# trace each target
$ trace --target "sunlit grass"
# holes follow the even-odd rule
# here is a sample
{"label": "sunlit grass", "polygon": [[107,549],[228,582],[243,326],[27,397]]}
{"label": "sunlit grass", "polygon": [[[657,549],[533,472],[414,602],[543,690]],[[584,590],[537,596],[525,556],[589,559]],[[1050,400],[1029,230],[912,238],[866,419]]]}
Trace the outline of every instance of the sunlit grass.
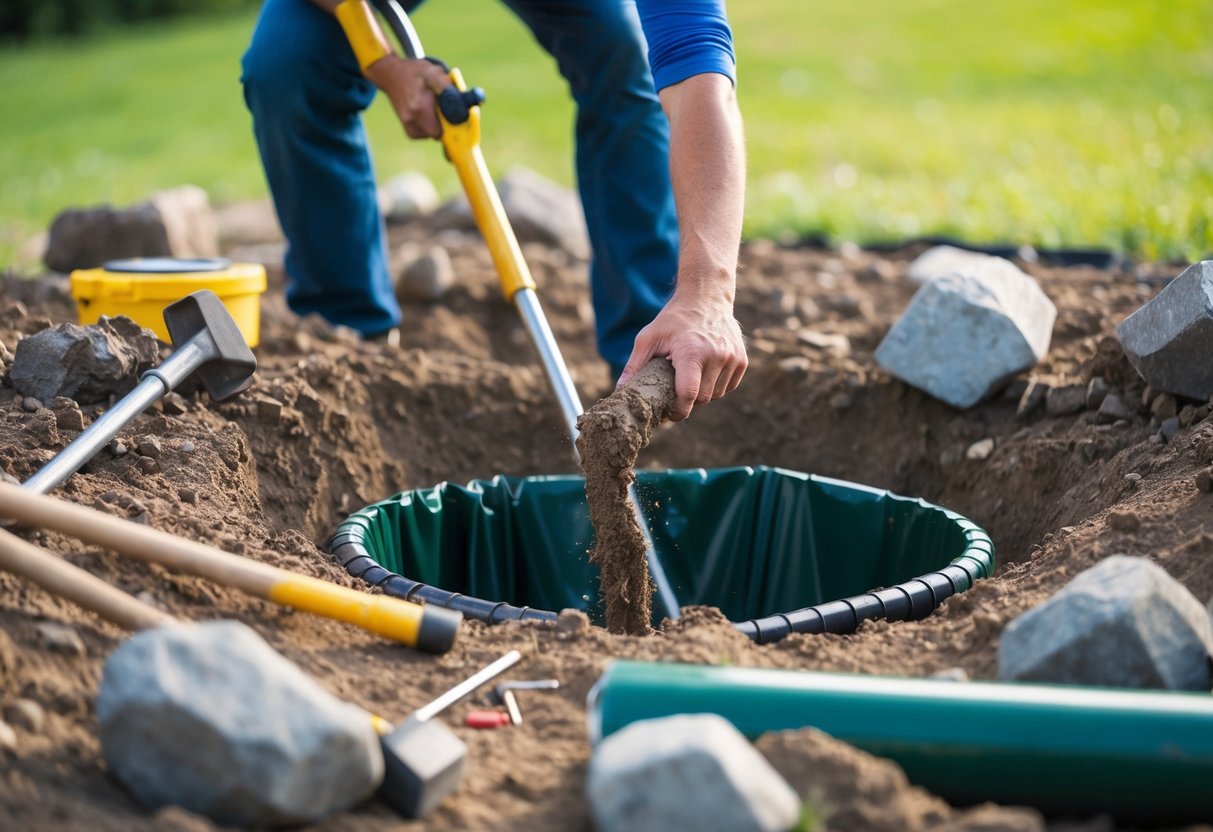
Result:
{"label": "sunlit grass", "polygon": [[[758,0],[730,5],[740,60],[740,90],[750,153],[749,234],[825,233],[838,240],[881,241],[922,234],[952,234],[972,241],[1105,246],[1143,257],[1196,258],[1213,250],[1213,5],[1205,0],[1034,0],[976,5],[958,0],[853,0],[847,3]],[[0,57],[0,266],[65,205],[133,202],[160,188],[190,181],[205,186],[217,202],[262,195],[264,186],[239,88],[239,59],[253,25],[253,14],[115,32],[95,41],[4,49]],[[500,3],[432,0],[415,17],[429,51],[461,66],[471,81],[488,89],[484,150],[496,172],[523,164],[566,183],[572,182],[571,139],[573,112],[553,63]],[[437,146],[407,142],[381,101],[367,118],[381,178],[406,169],[424,170],[449,194],[457,187]]]}

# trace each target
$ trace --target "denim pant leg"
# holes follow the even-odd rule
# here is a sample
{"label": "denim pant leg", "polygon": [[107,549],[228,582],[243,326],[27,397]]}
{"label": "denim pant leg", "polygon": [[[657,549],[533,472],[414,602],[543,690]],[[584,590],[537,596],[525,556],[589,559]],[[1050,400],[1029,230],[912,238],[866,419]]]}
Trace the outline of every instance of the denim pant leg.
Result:
{"label": "denim pant leg", "polygon": [[254,132],[278,216],[289,244],[285,264],[288,280],[286,295],[290,307],[301,316],[315,311],[333,323],[349,326],[368,336],[396,327],[400,319],[387,264],[386,236],[377,202],[375,179],[361,115],[377,90],[362,75],[337,19],[305,0],[266,0],[242,64],[245,101],[253,117]]}
{"label": "denim pant leg", "polygon": [[591,286],[599,351],[617,377],[629,358],[637,332],[654,318],[673,290],[677,266],[678,230],[668,166],[668,124],[655,92],[635,4],[630,0],[504,0],[556,60],[576,102],[576,153],[578,181],[592,247]]}

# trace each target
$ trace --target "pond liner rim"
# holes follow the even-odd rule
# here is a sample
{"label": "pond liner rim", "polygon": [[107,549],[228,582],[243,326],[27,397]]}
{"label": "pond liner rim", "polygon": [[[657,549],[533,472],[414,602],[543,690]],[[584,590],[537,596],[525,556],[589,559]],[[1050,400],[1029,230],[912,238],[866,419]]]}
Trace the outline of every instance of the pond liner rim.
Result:
{"label": "pond liner rim", "polygon": [[[946,566],[892,586],[876,588],[855,596],[734,623],[736,629],[758,644],[770,644],[793,634],[853,634],[864,621],[879,619],[892,621],[925,619],[947,599],[972,587],[977,580],[992,577],[994,569],[994,545],[989,535],[972,521],[946,508],[917,499],[923,507],[940,512],[961,527],[966,541],[963,551]],[[559,612],[483,599],[444,589],[407,578],[380,565],[365,544],[366,528],[353,520],[363,509],[341,522],[329,543],[330,554],[349,574],[394,597],[413,602],[442,606],[491,625],[507,621],[556,622]],[[881,491],[832,478],[816,477],[848,486]]]}

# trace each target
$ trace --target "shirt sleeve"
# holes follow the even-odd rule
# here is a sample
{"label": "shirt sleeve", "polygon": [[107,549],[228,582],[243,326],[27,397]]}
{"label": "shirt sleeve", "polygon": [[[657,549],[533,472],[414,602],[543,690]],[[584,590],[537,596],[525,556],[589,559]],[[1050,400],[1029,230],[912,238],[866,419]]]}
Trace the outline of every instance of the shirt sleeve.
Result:
{"label": "shirt sleeve", "polygon": [[726,14],[724,0],[635,0],[648,46],[648,55],[656,89],[660,90],[698,74],[719,73],[736,82],[736,66],[731,33]]}

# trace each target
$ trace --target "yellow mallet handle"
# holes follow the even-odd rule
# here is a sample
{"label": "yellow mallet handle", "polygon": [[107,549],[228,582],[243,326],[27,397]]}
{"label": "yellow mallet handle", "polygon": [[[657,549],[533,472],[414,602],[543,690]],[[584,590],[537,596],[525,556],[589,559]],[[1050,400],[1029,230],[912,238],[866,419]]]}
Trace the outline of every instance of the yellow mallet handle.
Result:
{"label": "yellow mallet handle", "polygon": [[54,530],[139,560],[161,564],[178,571],[200,576],[274,602],[353,625],[428,652],[441,653],[451,649],[462,618],[459,613],[434,606],[421,605],[386,596],[372,595],[292,572],[51,497],[31,493],[11,484],[0,483],[0,517],[11,518],[28,526]]}

